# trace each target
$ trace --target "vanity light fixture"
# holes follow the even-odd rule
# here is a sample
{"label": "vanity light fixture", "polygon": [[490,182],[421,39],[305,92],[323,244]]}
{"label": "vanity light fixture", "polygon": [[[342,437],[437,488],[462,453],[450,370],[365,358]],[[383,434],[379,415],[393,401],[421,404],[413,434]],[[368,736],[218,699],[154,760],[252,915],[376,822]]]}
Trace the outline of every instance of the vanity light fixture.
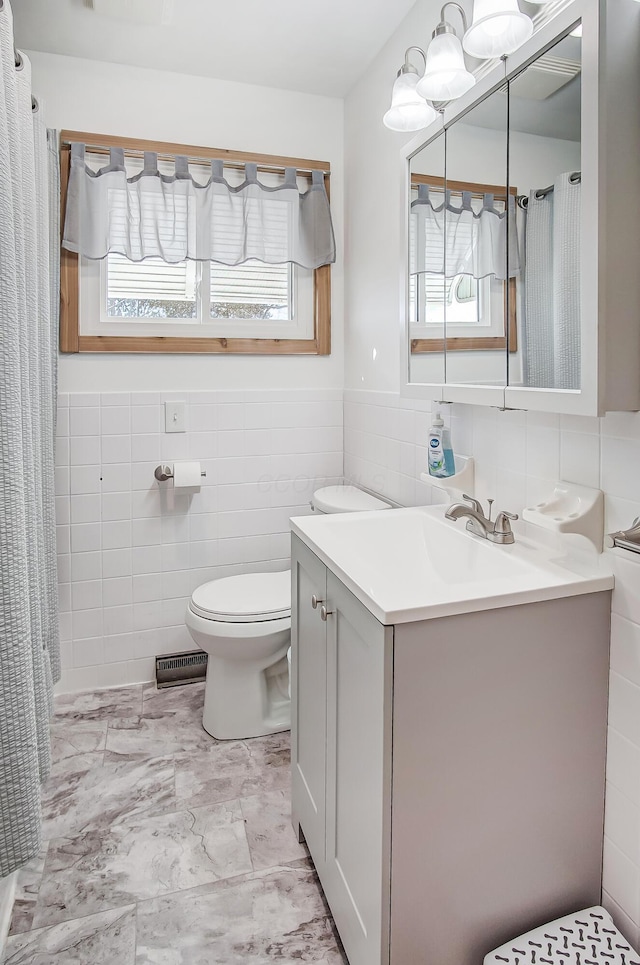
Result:
{"label": "vanity light fixture", "polygon": [[420,47],[409,47],[405,53],[405,61],[398,73],[393,87],[391,107],[384,115],[383,122],[387,128],[399,132],[409,132],[421,130],[429,125],[438,116],[435,110],[417,90],[420,75],[417,69],[409,60],[410,51],[415,50],[420,53],[426,64],[426,56]]}
{"label": "vanity light fixture", "polygon": [[471,56],[481,59],[497,58],[513,52],[533,35],[533,20],[519,9],[518,0],[474,0],[473,18],[471,26],[465,34],[463,41],[464,50]]}
{"label": "vanity light fixture", "polygon": [[[450,101],[460,97],[472,88],[476,82],[475,76],[466,68],[463,51],[473,57],[483,60],[498,58],[513,52],[533,35],[534,21],[519,9],[518,0],[473,0],[472,26],[468,27],[464,8],[454,0],[447,0],[442,8],[440,21],[434,31],[426,55],[421,48],[413,46],[406,49],[404,65],[399,70],[393,89],[391,108],[384,114],[383,123],[392,130],[402,132],[417,131],[429,125],[437,115],[430,102],[436,102],[440,108]],[[444,16],[448,6],[454,6],[461,15],[464,31],[462,44],[455,29]],[[424,75],[419,79],[418,71],[409,61],[410,50],[419,51],[425,62]],[[537,5],[549,0],[530,0]]]}
{"label": "vanity light fixture", "polygon": [[462,46],[454,28],[445,18],[445,11],[448,6],[454,6],[461,15],[464,31],[468,30],[465,12],[459,3],[448,0],[441,9],[441,21],[434,30],[431,41],[427,49],[425,73],[417,86],[418,93],[427,99],[442,102],[458,98],[472,88],[476,82],[474,75],[466,69]]}

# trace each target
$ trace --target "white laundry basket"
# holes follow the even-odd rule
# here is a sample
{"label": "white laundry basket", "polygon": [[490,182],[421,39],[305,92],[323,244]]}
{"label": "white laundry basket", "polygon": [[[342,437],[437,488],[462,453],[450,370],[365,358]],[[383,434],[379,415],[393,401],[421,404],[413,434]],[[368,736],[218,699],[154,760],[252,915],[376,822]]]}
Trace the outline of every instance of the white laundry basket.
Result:
{"label": "white laundry basket", "polygon": [[636,965],[640,965],[640,958],[615,926],[609,913],[602,906],[594,906],[553,921],[518,937],[489,953],[484,959],[484,965],[565,965]]}

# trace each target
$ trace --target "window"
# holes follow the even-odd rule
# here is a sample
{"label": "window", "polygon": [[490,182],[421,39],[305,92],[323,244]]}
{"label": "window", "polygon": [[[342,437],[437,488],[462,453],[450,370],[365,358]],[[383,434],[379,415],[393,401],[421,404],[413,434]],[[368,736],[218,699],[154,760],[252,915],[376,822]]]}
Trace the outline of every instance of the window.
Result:
{"label": "window", "polygon": [[[413,353],[442,351],[446,328],[447,351],[504,349],[507,343],[505,322],[506,300],[506,285],[492,276],[476,279],[468,274],[457,274],[451,278],[432,272],[416,273],[416,265],[428,262],[428,252],[433,252],[433,262],[442,261],[442,230],[430,232],[429,221],[425,225],[424,233],[416,231],[416,221],[411,217],[409,244],[409,317]],[[451,190],[453,204],[460,204],[463,190],[470,191],[479,198],[488,193],[494,195],[495,209],[505,211],[506,194],[489,185],[456,183]],[[412,199],[417,197],[419,184],[428,184],[431,198],[436,208],[444,204],[444,179],[414,174],[411,181]],[[510,282],[509,317],[510,332],[509,345],[510,351],[517,351],[515,315],[515,279]],[[463,222],[456,226],[457,235],[463,235],[469,228]]]}
{"label": "window", "polygon": [[152,338],[251,339],[314,340],[313,297],[313,272],[291,265],[268,265],[251,261],[235,267],[189,261],[171,264],[156,258],[134,263],[121,255],[109,254],[101,263],[82,258],[80,265],[80,337]]}
{"label": "window", "polygon": [[[330,354],[330,264],[308,270],[290,262],[270,264],[252,258],[236,266],[192,259],[172,264],[154,256],[137,262],[112,252],[101,260],[79,256],[63,247],[61,261],[61,351],[200,352],[255,354]],[[153,144],[97,135],[79,135],[61,131],[63,204],[69,173],[69,142],[83,140],[109,147],[116,144],[128,151],[180,154],[204,158],[201,176],[196,162],[196,182],[206,183],[209,172],[206,164],[214,151],[186,146]],[[329,164],[282,158],[264,158],[265,164],[296,168],[301,192],[307,190],[303,172],[309,167],[328,172]],[[243,158],[237,155],[235,168],[224,169],[224,178],[235,187],[244,181]],[[283,183],[283,174],[261,169],[260,184],[275,187]],[[86,163],[96,170],[106,164],[104,152],[87,150]],[[127,177],[142,170],[142,160],[127,155]],[[116,220],[125,213],[124,205],[110,195],[110,208]],[[280,216],[277,232],[286,232],[293,219]],[[268,197],[267,204],[277,207]]]}
{"label": "window", "polygon": [[269,266],[256,262],[248,262],[236,268],[211,264],[210,272],[209,317],[218,319],[229,318],[239,320],[244,319],[287,320],[293,317],[295,313],[293,290],[294,275],[291,265],[277,265]]}
{"label": "window", "polygon": [[101,307],[103,319],[118,319],[127,321],[131,319],[192,319],[197,316],[198,310],[196,298],[198,282],[198,265],[194,262],[184,262],[176,264],[169,264],[159,259],[150,259],[141,263],[135,263],[120,255],[110,254],[102,264],[104,303]]}

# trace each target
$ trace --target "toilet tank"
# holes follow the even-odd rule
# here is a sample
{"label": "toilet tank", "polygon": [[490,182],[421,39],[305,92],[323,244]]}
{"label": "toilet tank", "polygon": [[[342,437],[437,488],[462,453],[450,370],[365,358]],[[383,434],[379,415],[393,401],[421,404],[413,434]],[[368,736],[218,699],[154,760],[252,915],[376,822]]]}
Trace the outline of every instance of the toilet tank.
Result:
{"label": "toilet tank", "polygon": [[348,485],[340,485],[320,488],[314,492],[311,504],[312,510],[316,513],[324,514],[366,511],[383,510],[392,508],[390,504],[354,486]]}

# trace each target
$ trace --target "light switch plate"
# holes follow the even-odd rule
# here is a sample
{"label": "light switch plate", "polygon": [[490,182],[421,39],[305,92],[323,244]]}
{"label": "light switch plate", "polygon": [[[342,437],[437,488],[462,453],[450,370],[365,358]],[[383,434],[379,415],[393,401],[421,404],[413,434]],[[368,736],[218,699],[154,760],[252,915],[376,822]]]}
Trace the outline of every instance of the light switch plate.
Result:
{"label": "light switch plate", "polygon": [[186,403],[183,401],[169,401],[165,403],[165,432],[186,432],[186,413],[185,415]]}

